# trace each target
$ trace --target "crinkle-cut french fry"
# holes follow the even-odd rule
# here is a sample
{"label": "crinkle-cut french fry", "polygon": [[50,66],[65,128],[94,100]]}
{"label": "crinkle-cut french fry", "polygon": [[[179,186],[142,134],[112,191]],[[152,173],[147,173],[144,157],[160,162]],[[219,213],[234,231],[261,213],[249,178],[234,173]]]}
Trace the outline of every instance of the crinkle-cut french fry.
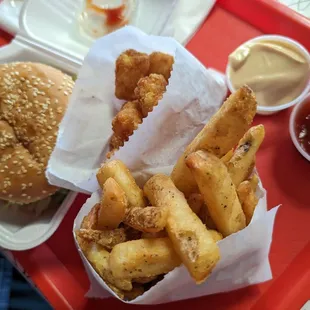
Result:
{"label": "crinkle-cut french fry", "polygon": [[[109,261],[110,253],[105,249],[101,246],[95,243],[96,242],[91,242],[77,235],[76,238],[79,245],[82,251],[89,262],[96,271],[100,276],[108,285],[111,284],[112,286],[111,288],[115,287],[119,290],[129,291],[132,290],[132,285],[131,280],[127,279],[116,279],[112,274],[111,270],[109,266]],[[123,295],[121,291],[116,291],[117,294]]]}
{"label": "crinkle-cut french fry", "polygon": [[248,181],[243,181],[239,186],[237,191],[240,202],[246,218],[246,224],[248,225],[250,222],[254,213],[255,209],[256,206],[258,202],[258,198],[256,196],[251,183]]}
{"label": "crinkle-cut french fry", "polygon": [[108,250],[112,250],[113,247],[117,244],[127,241],[126,234],[124,228],[119,228],[119,229],[100,231],[102,230],[81,229],[76,231],[76,235],[86,240],[94,242],[102,246]]}
{"label": "crinkle-cut french fry", "polygon": [[235,187],[224,163],[213,154],[202,151],[198,151],[189,155],[186,161],[187,166],[188,166],[193,174],[206,203],[209,212],[218,230],[224,237],[236,232],[244,228],[246,223],[244,214],[237,195]]}
{"label": "crinkle-cut french fry", "polygon": [[128,200],[129,207],[145,207],[146,205],[142,190],[136,183],[133,177],[128,169],[122,161],[118,160],[113,160],[103,164],[100,168],[97,173],[97,179],[100,186],[103,187],[103,185],[108,178],[113,178],[119,185],[125,193]]}
{"label": "crinkle-cut french fry", "polygon": [[201,208],[205,207],[204,206],[204,201],[202,195],[199,193],[194,193],[190,195],[187,200],[188,203],[193,212],[197,215],[200,213]]}
{"label": "crinkle-cut french fry", "polygon": [[202,283],[208,276],[220,258],[219,249],[206,227],[191,209],[188,204],[183,194],[175,186],[170,178],[166,175],[158,174],[148,180],[144,187],[144,191],[152,204],[158,207],[168,207],[168,217],[166,227],[167,234],[171,240],[176,251],[184,264],[197,284]]}
{"label": "crinkle-cut french fry", "polygon": [[202,149],[212,153],[219,157],[223,156],[238,143],[240,139],[249,128],[249,127],[252,122],[256,112],[257,105],[254,93],[249,87],[243,86],[234,93],[230,95],[218,112],[214,115],[201,131],[187,147],[179,159],[174,167],[171,177],[178,189],[182,191],[187,198],[192,192],[198,192],[196,183],[190,171],[185,163],[187,156],[196,151]]}
{"label": "crinkle-cut french fry", "polygon": [[113,178],[108,178],[105,182],[103,186],[103,191],[100,206],[98,213],[98,229],[104,230],[105,229],[113,229],[117,228],[124,218],[128,204],[127,198],[125,193],[123,190]]}
{"label": "crinkle-cut french fry", "polygon": [[81,224],[81,229],[97,229],[98,223],[98,213],[100,208],[100,204],[98,203],[92,207],[92,208],[89,213],[85,216],[84,217]]}
{"label": "crinkle-cut french fry", "polygon": [[149,206],[150,207],[141,208],[135,207],[128,209],[128,210],[124,219],[124,223],[140,231],[145,232],[155,233],[160,231],[164,229],[167,221],[168,212],[167,208],[160,208]]}
{"label": "crinkle-cut french fry", "polygon": [[264,125],[259,125],[249,129],[240,141],[232,157],[229,161],[227,165],[228,171],[234,184],[237,188],[241,182],[245,180],[251,173],[253,169],[253,164],[255,161],[255,155],[260,146],[263,141],[265,134]]}
{"label": "crinkle-cut french fry", "polygon": [[113,276],[119,279],[126,279],[130,278],[133,279],[146,277],[150,277],[166,273],[172,270],[181,264],[181,262],[178,256],[174,250],[171,241],[167,238],[158,238],[156,239],[143,239],[130,241],[116,245],[113,249],[110,255],[109,264],[113,274]]}
{"label": "crinkle-cut french fry", "polygon": [[211,232],[212,237],[214,240],[216,242],[223,239],[223,235],[219,232],[216,230],[211,229],[207,231],[209,231],[210,234]]}

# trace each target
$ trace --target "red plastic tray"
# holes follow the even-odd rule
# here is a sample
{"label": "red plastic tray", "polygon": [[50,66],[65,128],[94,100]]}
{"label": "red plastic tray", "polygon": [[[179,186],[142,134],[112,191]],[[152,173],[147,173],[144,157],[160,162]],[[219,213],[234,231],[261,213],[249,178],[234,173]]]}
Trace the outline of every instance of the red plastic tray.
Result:
{"label": "red plastic tray", "polygon": [[[310,164],[300,156],[290,140],[288,125],[290,109],[273,116],[263,117],[257,115],[255,123],[264,123],[267,132],[265,141],[257,157],[257,165],[264,185],[268,191],[268,204],[270,208],[281,203],[282,205],[277,216],[270,258],[274,279],[268,282],[228,293],[209,296],[155,307],[162,310],[180,307],[188,308],[192,307],[222,310],[247,309],[267,310],[299,309],[310,297],[310,236],[309,232],[310,214],[309,206],[310,172]],[[219,0],[201,28],[186,47],[204,64],[224,71],[228,54],[244,41],[263,33],[271,33],[285,35],[296,39],[310,50],[310,21],[273,0]],[[73,242],[72,232],[72,222],[87,196],[79,195],[57,232],[44,244],[32,250],[14,253],[15,258],[24,269],[55,309],[97,309],[115,307],[119,309],[129,309],[137,306],[125,305],[115,299],[89,300],[83,297],[90,285]],[[5,42],[10,39],[0,33]],[[139,309],[147,309],[149,306],[140,306]]]}

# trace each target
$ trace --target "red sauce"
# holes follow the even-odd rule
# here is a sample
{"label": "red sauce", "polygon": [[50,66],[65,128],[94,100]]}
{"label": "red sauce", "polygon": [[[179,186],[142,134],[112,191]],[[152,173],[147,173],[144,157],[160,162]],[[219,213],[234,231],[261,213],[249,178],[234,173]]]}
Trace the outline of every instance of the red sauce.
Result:
{"label": "red sauce", "polygon": [[112,9],[107,8],[103,8],[99,7],[92,3],[92,0],[87,0],[86,3],[87,8],[92,10],[100,14],[105,14],[106,16],[106,25],[109,27],[122,26],[127,23],[124,19],[124,11],[126,7],[125,3],[116,8],[110,8]]}
{"label": "red sauce", "polygon": [[307,103],[306,103],[301,107],[296,116],[295,125],[295,130],[298,141],[302,148],[310,155],[310,98],[309,98]]}

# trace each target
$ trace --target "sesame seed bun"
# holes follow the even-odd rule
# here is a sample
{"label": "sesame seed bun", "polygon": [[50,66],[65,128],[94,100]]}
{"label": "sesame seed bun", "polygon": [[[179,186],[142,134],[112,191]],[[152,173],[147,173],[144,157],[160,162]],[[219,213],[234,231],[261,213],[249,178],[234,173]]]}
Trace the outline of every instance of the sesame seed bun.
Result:
{"label": "sesame seed bun", "polygon": [[74,83],[71,77],[52,67],[37,63],[11,63],[0,65],[0,199],[22,204],[30,203],[44,198],[56,192],[57,188],[48,184],[45,176],[45,172],[50,155],[55,145],[58,131],[58,126],[65,112]]}

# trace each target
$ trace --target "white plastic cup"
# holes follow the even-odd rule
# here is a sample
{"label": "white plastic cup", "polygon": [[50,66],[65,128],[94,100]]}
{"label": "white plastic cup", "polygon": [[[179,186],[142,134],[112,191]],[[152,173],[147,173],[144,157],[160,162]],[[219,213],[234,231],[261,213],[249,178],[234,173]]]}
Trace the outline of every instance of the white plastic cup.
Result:
{"label": "white plastic cup", "polygon": [[299,112],[304,106],[304,105],[309,104],[310,106],[310,92],[308,95],[303,98],[303,100],[298,103],[294,108],[290,116],[289,126],[289,130],[291,138],[295,146],[302,156],[308,160],[309,162],[310,160],[310,155],[303,149],[298,140],[295,129],[296,116],[297,116]]}
{"label": "white plastic cup", "polygon": [[[306,48],[302,45],[296,41],[284,36],[274,35],[263,35],[254,38],[240,45],[237,49],[249,43],[269,40],[281,42],[285,42],[289,44],[294,46],[305,58],[310,65],[310,55]],[[301,94],[293,100],[284,104],[275,106],[260,106],[258,102],[257,114],[268,115],[276,113],[293,106],[302,101],[307,95],[310,91],[310,73],[309,75],[309,83],[305,87]],[[226,77],[227,85],[229,89],[232,93],[236,91],[232,84],[230,77],[230,66],[229,61],[226,67]]]}

